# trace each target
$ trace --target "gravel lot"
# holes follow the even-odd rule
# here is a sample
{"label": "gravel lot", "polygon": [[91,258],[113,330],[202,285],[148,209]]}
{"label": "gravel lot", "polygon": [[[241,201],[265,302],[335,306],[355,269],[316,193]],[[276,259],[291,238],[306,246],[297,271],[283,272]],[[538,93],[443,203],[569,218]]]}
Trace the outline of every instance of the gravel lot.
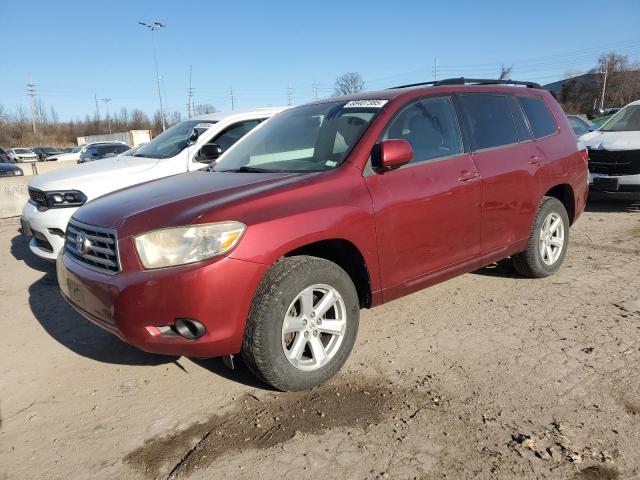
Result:
{"label": "gravel lot", "polygon": [[371,311],[364,311],[356,348],[342,372],[327,385],[306,393],[286,394],[274,392],[254,380],[243,367],[232,373],[218,360],[196,360],[149,355],[134,349],[79,317],[59,296],[53,265],[32,258],[14,219],[0,221],[0,293],[2,297],[0,348],[0,479],[139,478],[337,478],[498,479],[525,478],[626,479],[640,476],[640,197],[595,198],[571,231],[570,250],[558,275],[540,281],[519,278],[503,263],[452,280]]}

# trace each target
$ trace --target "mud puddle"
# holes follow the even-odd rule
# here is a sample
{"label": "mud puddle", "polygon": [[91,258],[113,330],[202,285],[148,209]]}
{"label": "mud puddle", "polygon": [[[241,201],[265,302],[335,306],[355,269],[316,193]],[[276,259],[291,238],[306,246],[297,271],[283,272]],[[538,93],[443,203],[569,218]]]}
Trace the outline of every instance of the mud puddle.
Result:
{"label": "mud puddle", "polygon": [[433,406],[434,394],[424,389],[409,390],[399,389],[396,385],[370,384],[324,385],[306,392],[290,393],[270,393],[262,398],[248,394],[237,400],[238,409],[228,414],[210,417],[206,422],[194,424],[185,430],[167,437],[150,439],[141,447],[128,454],[124,459],[125,463],[149,478],[177,478],[188,474],[197,468],[210,464],[225,453],[269,448],[286,442],[300,435],[321,433],[336,428],[359,428],[366,429],[382,422],[385,418],[397,415],[402,411],[419,411],[427,405]]}

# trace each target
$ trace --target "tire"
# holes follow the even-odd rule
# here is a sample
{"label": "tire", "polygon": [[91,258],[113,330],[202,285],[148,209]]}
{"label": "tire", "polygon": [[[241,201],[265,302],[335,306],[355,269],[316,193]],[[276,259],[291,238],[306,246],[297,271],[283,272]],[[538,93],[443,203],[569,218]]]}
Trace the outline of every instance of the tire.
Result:
{"label": "tire", "polygon": [[[294,391],[308,389],[323,383],[337,373],[349,356],[356,339],[359,320],[359,300],[354,284],[346,272],[336,264],[324,259],[307,256],[293,256],[278,262],[267,273],[257,289],[248,317],[243,340],[242,355],[245,364],[259,379],[281,391]],[[324,314],[318,315],[322,310],[321,300],[336,300]],[[339,328],[335,326],[340,324],[341,334],[324,333],[323,328]],[[287,316],[287,329],[293,325],[297,330],[285,334],[285,316]],[[325,357],[314,355],[316,351],[325,353]],[[322,349],[318,350],[318,341],[321,342]],[[306,307],[302,306],[306,298]]]}
{"label": "tire", "polygon": [[[557,199],[553,197],[544,197],[538,209],[530,236],[527,250],[512,256],[512,263],[516,271],[523,276],[534,278],[542,278],[554,274],[562,264],[568,248],[569,232],[569,220],[567,212],[563,204]],[[550,232],[545,239],[542,229],[546,227],[550,217],[552,220],[551,227],[554,221],[559,219],[561,223],[554,232]],[[562,228],[562,235],[561,242],[557,232]],[[545,251],[544,242],[551,250]],[[560,247],[559,253],[555,248]]]}

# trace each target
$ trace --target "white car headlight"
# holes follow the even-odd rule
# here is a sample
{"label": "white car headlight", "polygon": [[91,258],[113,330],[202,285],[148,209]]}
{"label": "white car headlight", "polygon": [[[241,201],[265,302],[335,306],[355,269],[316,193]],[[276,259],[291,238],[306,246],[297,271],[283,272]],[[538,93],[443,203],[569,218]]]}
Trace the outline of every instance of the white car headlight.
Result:
{"label": "white car headlight", "polygon": [[192,263],[223,254],[233,248],[238,243],[247,226],[239,222],[231,221],[226,222],[196,225],[156,230],[135,237],[135,243],[138,254],[143,265],[147,269],[152,269],[168,267]]}

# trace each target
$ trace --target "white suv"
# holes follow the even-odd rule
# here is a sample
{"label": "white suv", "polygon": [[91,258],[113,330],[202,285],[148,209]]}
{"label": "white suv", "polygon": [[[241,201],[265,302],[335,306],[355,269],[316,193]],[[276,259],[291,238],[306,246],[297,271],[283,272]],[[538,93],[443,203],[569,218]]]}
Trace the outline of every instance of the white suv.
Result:
{"label": "white suv", "polygon": [[594,190],[610,192],[640,192],[640,100],[631,103],[622,109],[607,121],[604,125],[594,132],[588,133],[580,137],[580,141],[588,147],[589,157],[590,186]]}
{"label": "white suv", "polygon": [[82,204],[101,196],[137,184],[206,167],[243,136],[265,120],[285,108],[269,108],[240,112],[208,114],[180,122],[135,151],[132,155],[124,155],[95,162],[91,162],[53,171],[33,178],[29,184],[29,201],[22,210],[22,229],[24,233],[33,237],[30,242],[30,251],[42,258],[54,260],[63,246],[67,224],[72,215]]}

